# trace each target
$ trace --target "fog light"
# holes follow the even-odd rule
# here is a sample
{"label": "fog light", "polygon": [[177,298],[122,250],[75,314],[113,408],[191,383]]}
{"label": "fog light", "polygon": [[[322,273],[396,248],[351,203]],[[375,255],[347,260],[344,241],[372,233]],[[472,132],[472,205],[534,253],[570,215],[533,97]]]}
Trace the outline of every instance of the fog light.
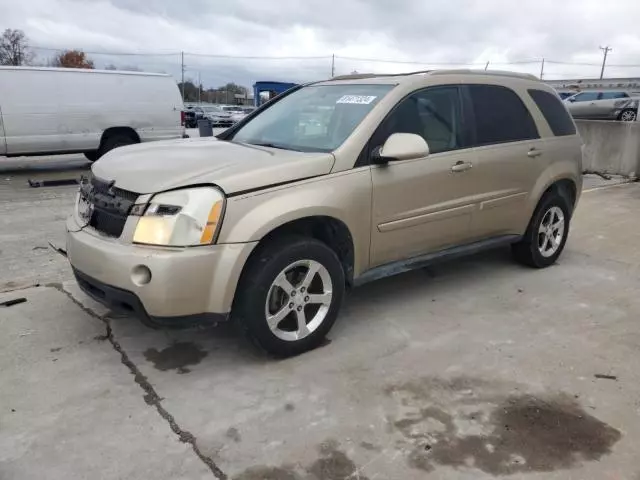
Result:
{"label": "fog light", "polygon": [[134,284],[138,286],[142,286],[148,284],[151,280],[152,276],[151,272],[149,268],[143,265],[138,265],[132,269],[131,278]]}

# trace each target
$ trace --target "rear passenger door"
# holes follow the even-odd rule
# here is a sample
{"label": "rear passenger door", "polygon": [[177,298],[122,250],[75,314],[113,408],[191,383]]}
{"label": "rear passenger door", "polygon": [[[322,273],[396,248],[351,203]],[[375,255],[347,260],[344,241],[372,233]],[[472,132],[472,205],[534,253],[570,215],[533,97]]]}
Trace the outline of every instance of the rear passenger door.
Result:
{"label": "rear passenger door", "polygon": [[596,108],[595,117],[605,119],[615,119],[617,116],[620,109],[615,106],[624,104],[624,100],[629,96],[624,92],[619,92],[613,91],[611,92],[603,92],[601,95],[601,99],[596,102]]}
{"label": "rear passenger door", "polygon": [[543,168],[545,157],[544,141],[540,137],[535,121],[518,93],[506,86],[479,84],[463,86],[468,107],[467,115],[471,117],[472,143],[475,147],[474,179],[478,184],[477,207],[472,218],[471,233],[474,239],[479,239],[511,234],[520,234],[521,218],[526,205],[526,200]]}

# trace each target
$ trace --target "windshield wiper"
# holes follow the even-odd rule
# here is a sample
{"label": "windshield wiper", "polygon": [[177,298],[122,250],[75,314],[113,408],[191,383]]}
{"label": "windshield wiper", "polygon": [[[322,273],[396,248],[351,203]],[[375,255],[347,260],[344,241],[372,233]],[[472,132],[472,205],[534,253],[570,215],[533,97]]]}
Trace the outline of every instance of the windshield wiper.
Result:
{"label": "windshield wiper", "polygon": [[296,149],[286,145],[271,143],[249,143],[252,145],[271,148],[301,152],[302,152],[302,150]]}

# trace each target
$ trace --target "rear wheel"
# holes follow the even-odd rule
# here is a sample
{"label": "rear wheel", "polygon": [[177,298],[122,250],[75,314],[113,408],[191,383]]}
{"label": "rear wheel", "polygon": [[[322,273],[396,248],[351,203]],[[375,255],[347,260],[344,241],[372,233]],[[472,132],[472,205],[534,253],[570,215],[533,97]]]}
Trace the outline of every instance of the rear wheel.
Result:
{"label": "rear wheel", "polygon": [[536,268],[542,268],[552,265],[562,253],[568,237],[571,211],[565,198],[557,192],[548,192],[542,198],[521,241],[513,245],[512,249],[515,259],[521,263]]}
{"label": "rear wheel", "polygon": [[620,113],[619,118],[620,121],[631,122],[635,121],[637,117],[637,113],[636,110],[630,109],[625,109]]}
{"label": "rear wheel", "polygon": [[319,347],[336,320],[345,289],[344,273],[340,262],[335,253],[323,243],[314,239],[301,237],[290,237],[273,243],[260,251],[250,262],[239,285],[233,312],[233,317],[258,346],[275,356],[291,356]]}
{"label": "rear wheel", "polygon": [[116,148],[137,143],[138,141],[132,134],[122,133],[115,133],[104,138],[99,149],[97,153],[98,159],[104,155],[108,152]]}

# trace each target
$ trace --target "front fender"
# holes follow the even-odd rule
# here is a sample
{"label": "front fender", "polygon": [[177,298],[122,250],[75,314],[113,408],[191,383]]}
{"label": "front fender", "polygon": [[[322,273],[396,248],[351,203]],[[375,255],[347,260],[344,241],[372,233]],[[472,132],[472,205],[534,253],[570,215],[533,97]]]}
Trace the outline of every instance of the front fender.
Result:
{"label": "front fender", "polygon": [[259,241],[272,231],[290,222],[308,217],[321,216],[331,217],[344,223],[350,231],[354,245],[354,274],[357,275],[368,266],[371,225],[371,176],[369,166],[332,174],[266,190],[229,198],[227,204],[218,243],[242,243]]}

